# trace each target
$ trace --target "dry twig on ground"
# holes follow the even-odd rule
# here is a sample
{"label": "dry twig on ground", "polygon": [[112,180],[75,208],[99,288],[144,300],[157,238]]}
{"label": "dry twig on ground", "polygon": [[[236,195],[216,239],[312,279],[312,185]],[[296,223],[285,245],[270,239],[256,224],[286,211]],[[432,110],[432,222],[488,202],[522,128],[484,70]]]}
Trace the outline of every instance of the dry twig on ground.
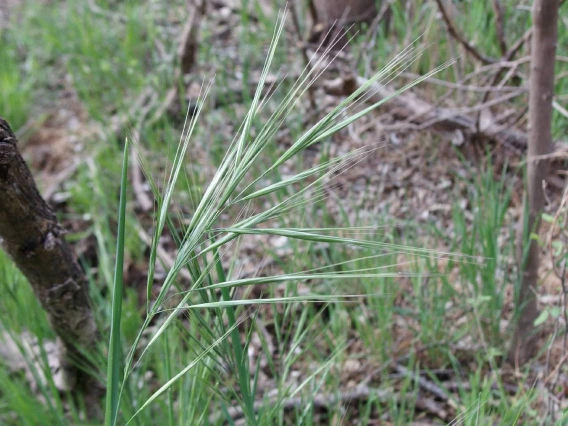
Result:
{"label": "dry twig on ground", "polygon": [[[407,121],[390,127],[380,126],[386,130],[421,130],[430,129],[444,133],[462,132],[467,136],[475,135],[484,139],[497,141],[504,144],[508,147],[517,150],[525,150],[527,143],[527,135],[519,129],[507,128],[496,123],[491,123],[477,131],[475,120],[467,116],[466,113],[471,113],[519,95],[523,92],[509,93],[504,96],[484,105],[474,107],[463,111],[455,111],[442,108],[437,108],[419,98],[416,94],[407,91],[389,100],[389,108],[394,111],[397,117]],[[357,76],[348,76],[325,82],[324,87],[327,93],[344,96],[352,93],[358,88],[367,83],[367,79]],[[391,87],[375,83],[369,89],[369,94],[367,101],[374,103],[391,96],[396,91]]]}

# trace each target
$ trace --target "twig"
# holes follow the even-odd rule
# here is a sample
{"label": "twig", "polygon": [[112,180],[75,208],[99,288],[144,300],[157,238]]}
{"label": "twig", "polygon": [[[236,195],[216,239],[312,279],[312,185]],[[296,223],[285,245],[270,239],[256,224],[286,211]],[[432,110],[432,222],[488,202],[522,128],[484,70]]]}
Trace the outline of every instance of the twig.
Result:
{"label": "twig", "polygon": [[500,0],[492,0],[492,5],[494,13],[495,19],[496,34],[500,49],[502,54],[506,56],[507,50],[507,46],[505,37],[504,20],[504,16],[503,7]]}
{"label": "twig", "polygon": [[445,422],[451,420],[451,416],[445,409],[441,407],[439,403],[432,398],[422,397],[418,397],[415,402],[416,408],[428,412],[433,415],[439,418]]}
{"label": "twig", "polygon": [[[526,93],[527,90],[521,89],[484,103],[476,105],[472,107],[462,108],[457,108],[451,112],[449,115],[441,117],[436,117],[432,119],[421,124],[420,129],[424,129],[433,126],[443,120],[449,119],[455,116],[463,115],[481,111],[485,109],[507,101]],[[415,117],[414,116],[409,118],[409,122],[415,120],[424,114],[420,114]],[[477,129],[476,133],[481,133],[480,129]]]}
{"label": "twig", "polygon": [[500,61],[482,66],[477,69],[470,74],[466,75],[462,81],[468,80],[475,76],[486,73],[492,70],[500,71],[506,68],[518,67],[521,64],[530,62],[530,56],[528,55],[515,60],[509,59],[504,59]]}
{"label": "twig", "polygon": [[[371,397],[383,401],[393,397],[392,393],[386,390],[382,390],[371,388],[365,385],[361,385],[351,390],[340,393],[328,394],[317,394],[311,400],[311,404],[316,408],[329,408],[341,402],[347,402],[365,400]],[[299,407],[303,407],[310,402],[310,398],[298,397],[293,397],[280,404],[283,410],[291,410]],[[280,399],[273,397],[268,402],[264,400],[254,402],[254,410],[257,411],[261,408],[268,405],[273,406],[279,404]],[[241,407],[229,407],[228,413],[232,420],[236,421],[245,415]],[[210,421],[214,423],[219,420],[217,415],[210,417]]]}
{"label": "twig", "polygon": [[[497,87],[503,87],[508,80],[516,73],[519,64],[517,62],[517,65],[510,67],[506,74],[501,80]],[[490,87],[494,87],[497,81],[503,73],[504,68],[501,68],[493,77],[492,81],[489,84]],[[491,95],[491,92],[486,92],[482,99],[481,103],[487,102]],[[476,124],[476,128],[479,130],[481,119],[481,110],[477,116]]]}
{"label": "twig", "polygon": [[[447,390],[451,391],[455,391],[464,390],[471,391],[472,387],[471,383],[465,382],[449,381],[444,382],[444,386]],[[512,384],[503,383],[503,388],[508,394],[513,395],[517,394],[519,391],[519,386]],[[491,384],[491,390],[501,390],[500,385],[497,384],[495,380]],[[527,386],[528,389],[528,383]]]}
{"label": "twig", "polygon": [[[484,66],[481,67],[475,71],[465,76],[459,81],[454,84],[458,85],[462,85],[468,81],[472,79],[478,75],[486,73],[490,71],[495,71],[498,73],[503,69],[508,68],[512,68],[516,67],[520,64],[530,61],[530,57],[526,56],[515,61],[502,61],[497,63]],[[437,107],[440,105],[453,94],[457,87],[452,87],[449,91],[442,96],[441,95],[431,107]],[[485,93],[492,92],[491,86],[489,86]],[[436,78],[431,80],[436,83]],[[513,89],[519,90],[517,86]],[[425,81],[427,82],[432,79],[429,79]],[[494,91],[500,91],[499,89]]]}
{"label": "twig", "polygon": [[430,381],[421,376],[414,373],[405,367],[399,364],[396,364],[395,368],[397,372],[404,375],[408,377],[412,377],[418,384],[421,388],[431,393],[440,399],[447,402],[452,408],[463,411],[466,407],[459,407],[446,391],[441,388]]}
{"label": "twig", "polygon": [[564,353],[560,360],[558,362],[553,371],[545,378],[544,383],[545,384],[546,384],[551,381],[554,376],[556,376],[562,366],[564,366],[565,361],[568,359],[568,353]]}
{"label": "twig", "polygon": [[509,60],[510,60],[515,56],[517,52],[527,41],[532,35],[532,28],[531,28],[525,32],[522,37],[519,38],[511,47],[507,53],[507,54],[503,56]]}
{"label": "twig", "polygon": [[[520,38],[514,43],[510,50],[507,51],[504,55],[502,62],[507,62],[511,61],[518,51],[522,46],[529,38],[532,34],[532,27]],[[515,70],[520,66],[523,61],[521,57],[521,59],[514,61],[507,74],[505,78],[502,79],[501,85],[504,85],[509,78],[513,75],[512,70],[515,69]],[[498,73],[496,73],[491,81],[487,86],[494,86],[499,78],[500,78],[504,67],[501,67]],[[490,98],[490,94],[491,93],[487,92],[482,99],[482,103],[486,102]],[[477,126],[479,129],[481,115],[479,114],[477,118]],[[530,56],[527,56],[526,59],[530,60]],[[500,0],[494,0],[494,2],[498,2]]]}
{"label": "twig", "polygon": [[525,119],[526,119],[526,115],[528,112],[528,106],[525,106],[519,110],[511,119],[503,123],[503,129],[509,130],[515,127],[520,127],[520,123]]}
{"label": "twig", "polygon": [[[524,150],[527,146],[527,136],[525,132],[493,123],[477,132],[474,120],[463,114],[474,112],[480,108],[484,108],[506,100],[523,92],[511,93],[482,105],[463,110],[457,113],[452,110],[441,108],[432,109],[431,105],[418,97],[410,91],[406,91],[389,100],[389,107],[396,112],[397,116],[406,119],[414,116],[418,124],[401,125],[394,128],[383,126],[386,130],[399,130],[403,129],[420,130],[430,127],[434,130],[445,132],[461,131],[467,134],[475,134],[481,138],[497,141],[511,148],[518,150]],[[338,95],[347,95],[368,82],[365,78],[358,76],[349,76],[328,81],[324,84],[324,88],[328,93]],[[374,82],[369,89],[368,102],[375,103],[394,94],[394,89]],[[561,150],[563,144],[557,144],[556,149]]]}
{"label": "twig", "polygon": [[463,36],[459,34],[452,21],[443,3],[444,0],[436,0],[443,19],[446,25],[447,29],[451,36],[455,38],[469,53],[481,62],[485,64],[492,64],[498,61],[494,58],[486,56],[481,53],[470,44]]}
{"label": "twig", "polygon": [[[490,87],[470,85],[465,85],[460,81],[454,83],[431,77],[424,81],[425,84],[435,84],[444,87],[455,89],[461,91],[467,91],[476,93],[497,92],[511,92],[520,90],[518,86],[508,86],[496,87],[490,86]],[[404,77],[409,79],[414,80],[421,76],[418,74],[408,72],[400,73],[400,77]]]}
{"label": "twig", "polygon": [[[472,79],[479,74],[494,70],[498,73],[505,68],[515,68],[520,64],[526,62],[531,59],[527,57],[513,61],[502,61],[498,63],[480,67],[479,69],[465,76],[456,83],[444,83],[439,80],[430,77],[426,82],[438,83],[450,87],[450,90],[438,98],[435,103],[431,106],[432,110],[439,106],[455,92],[458,88],[463,87],[464,83]],[[480,88],[479,92],[485,93],[483,104],[487,101],[488,97],[487,95],[493,92],[510,91],[508,90],[501,90],[505,88],[502,85],[498,88],[491,86]],[[480,113],[477,117],[475,127],[475,132],[479,134],[480,132]],[[502,126],[502,130],[509,130],[511,124]],[[511,87],[510,90],[519,90],[518,87]],[[464,86],[473,89],[477,86]],[[404,73],[401,75],[410,74],[408,73]],[[514,120],[515,123],[518,120]]]}

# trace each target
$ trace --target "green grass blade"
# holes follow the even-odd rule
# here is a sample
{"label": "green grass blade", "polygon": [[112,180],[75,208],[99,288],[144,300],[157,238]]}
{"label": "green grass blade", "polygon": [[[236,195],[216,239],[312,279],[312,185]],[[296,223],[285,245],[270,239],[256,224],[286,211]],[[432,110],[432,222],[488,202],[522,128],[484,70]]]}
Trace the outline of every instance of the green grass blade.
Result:
{"label": "green grass blade", "polygon": [[[249,378],[250,373],[248,366],[248,361],[243,357],[244,353],[240,334],[238,328],[234,327],[237,323],[235,312],[233,306],[226,306],[228,322],[233,329],[231,336],[231,341],[233,349],[233,353],[237,367],[238,378],[240,389],[244,399],[247,412],[247,418],[251,423],[256,424],[254,409],[254,397],[251,393]],[[226,278],[221,261],[218,250],[214,250],[213,255],[219,282],[223,283],[226,282]],[[220,290],[225,302],[230,303],[231,297],[229,287],[225,287]]]}
{"label": "green grass blade", "polygon": [[122,308],[123,286],[123,274],[125,230],[126,194],[128,175],[128,152],[129,146],[127,138],[124,150],[121,181],[116,256],[113,290],[112,304],[111,323],[107,372],[107,388],[105,418],[105,426],[113,426],[116,424],[120,399],[119,395],[120,365],[122,361],[121,334],[120,328]]}
{"label": "green grass blade", "polygon": [[189,364],[182,370],[168,381],[148,398],[137,411],[129,420],[126,425],[130,424],[140,412],[141,412],[146,408],[160,396],[166,392],[173,385],[200,362],[216,347],[228,337],[239,324],[238,322],[231,327],[211,345],[202,352]]}

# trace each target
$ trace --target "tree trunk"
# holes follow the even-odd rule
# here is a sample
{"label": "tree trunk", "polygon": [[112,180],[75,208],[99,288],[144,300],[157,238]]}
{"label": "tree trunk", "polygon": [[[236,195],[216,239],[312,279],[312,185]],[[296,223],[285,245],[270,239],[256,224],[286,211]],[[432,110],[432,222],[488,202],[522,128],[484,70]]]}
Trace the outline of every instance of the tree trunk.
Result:
{"label": "tree trunk", "polygon": [[344,49],[349,38],[341,30],[353,29],[357,28],[358,24],[367,23],[371,22],[378,12],[376,0],[310,0],[310,6],[311,14],[318,19],[308,39],[309,42],[318,44],[321,43],[327,47],[330,43],[332,38],[339,34],[335,49]]}
{"label": "tree trunk", "polygon": [[311,0],[315,5],[318,17],[323,24],[332,25],[335,21],[344,20],[346,25],[363,22],[370,22],[377,13],[376,0]]}
{"label": "tree trunk", "polygon": [[100,393],[100,388],[96,385],[96,381],[75,365],[91,365],[80,352],[87,351],[92,352],[99,337],[98,330],[89,301],[88,292],[88,282],[71,249],[63,237],[63,229],[58,223],[54,214],[39,193],[29,170],[18,150],[16,137],[7,122],[0,116],[0,247],[4,249],[28,280],[37,298],[47,313],[50,322],[59,339],[65,357],[61,360],[61,367],[65,369],[66,387],[84,390],[90,396]]}
{"label": "tree trunk", "polygon": [[[551,130],[552,108],[552,100],[554,92],[554,72],[557,35],[558,15],[560,0],[535,0],[532,9],[533,25],[533,32],[531,50],[531,68],[529,86],[529,134],[527,158],[527,177],[528,181],[527,206],[528,217],[524,218],[520,228],[523,233],[523,223],[527,223],[529,235],[538,232],[540,224],[540,217],[545,204],[543,184],[548,172],[549,164],[548,160],[536,160],[538,156],[550,154],[553,149]],[[538,278],[539,250],[538,242],[521,234],[519,241],[519,253],[525,253],[524,249],[529,243],[528,252],[524,260],[520,258],[522,273],[521,286],[517,302],[520,314],[516,327],[515,333],[508,357],[510,361],[516,364],[523,364],[535,354],[537,349],[534,322],[538,315],[535,292]]]}
{"label": "tree trunk", "polygon": [[203,17],[207,12],[207,0],[202,0],[200,5],[192,5],[190,13],[183,30],[181,41],[178,47],[177,54],[180,64],[179,70],[181,71],[181,75],[184,76],[191,73],[197,65],[197,55],[199,46],[198,35],[200,24]]}

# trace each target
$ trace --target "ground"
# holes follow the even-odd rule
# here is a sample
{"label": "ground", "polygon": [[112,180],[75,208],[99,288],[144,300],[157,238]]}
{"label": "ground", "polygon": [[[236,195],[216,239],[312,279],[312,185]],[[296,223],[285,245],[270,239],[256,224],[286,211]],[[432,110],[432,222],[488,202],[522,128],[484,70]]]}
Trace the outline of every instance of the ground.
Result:
{"label": "ground", "polygon": [[[239,328],[252,371],[256,371],[256,402],[268,417],[271,401],[285,407],[279,421],[287,424],[309,419],[315,424],[445,424],[465,413],[477,412],[484,421],[508,422],[520,411],[524,424],[532,424],[557,401],[556,410],[567,409],[562,401],[568,387],[562,316],[551,312],[561,302],[564,282],[553,272],[552,241],[560,241],[561,228],[545,221],[539,235],[543,243],[538,305],[551,313],[540,328],[542,352],[527,368],[504,363],[510,321],[515,310],[513,285],[518,281],[515,241],[523,208],[523,153],[492,140],[456,139],[454,134],[403,126],[388,103],[281,166],[282,179],[334,157],[366,147],[374,148],[328,178],[321,189],[326,197],[270,224],[285,227],[360,227],[355,235],[431,251],[422,255],[397,248],[369,260],[358,260],[357,268],[383,268],[392,275],[379,280],[355,279],[344,283],[323,279],[239,288],[233,298],[263,298],[315,294],[360,294],[347,304],[307,303],[268,305],[239,312],[245,319]],[[39,62],[48,64],[53,72],[48,83],[39,79],[31,94],[48,92],[48,99],[29,106],[29,117],[17,128],[22,150],[44,196],[58,212],[94,285],[95,301],[102,318],[107,318],[108,285],[111,281],[120,158],[125,135],[135,135],[142,155],[160,186],[169,167],[181,132],[183,111],[192,106],[202,81],[217,73],[214,89],[189,148],[185,179],[171,207],[180,226],[193,216],[192,201],[213,178],[231,139],[251,104],[250,88],[257,80],[274,24],[266,6],[245,17],[238,5],[228,2],[203,19],[199,33],[200,45],[195,72],[185,78],[186,102],[169,101],[177,33],[183,28],[185,4],[160,8],[160,4],[124,5],[118,12],[104,4],[90,3],[67,12],[80,16],[66,30],[92,24],[83,41],[52,41],[52,50],[69,57],[35,53]],[[289,273],[341,263],[339,270],[351,270],[342,263],[367,252],[348,246],[299,243],[280,235],[248,235],[222,253],[228,280]],[[129,297],[124,342],[129,345],[145,312],[150,238],[154,227],[154,207],[146,208],[143,200],[152,197],[146,177],[131,172],[127,253],[124,268]],[[299,102],[275,140],[268,157],[254,171],[261,170],[343,98],[328,93],[322,83],[341,76],[343,66],[332,67],[319,78],[310,94]],[[303,66],[301,47],[290,22],[271,78],[299,75]],[[159,243],[163,265],[158,263],[151,292],[157,295],[178,252],[171,233],[165,232]],[[547,214],[552,218],[565,207],[563,161],[555,161],[552,172],[555,184],[547,188]],[[11,12],[23,22],[23,47],[43,6],[23,10],[16,3]],[[149,362],[140,373],[148,392],[158,389],[163,380],[162,364]],[[433,45],[431,54],[411,67],[414,74],[439,64],[452,53]],[[380,68],[407,40],[368,55],[367,63]],[[425,82],[413,91],[432,105],[441,96],[438,85]],[[244,414],[236,395],[225,393],[229,415],[244,425]],[[444,107],[458,109],[459,102],[474,102],[475,93],[441,99]],[[219,219],[219,227],[231,225],[243,211],[227,209]],[[494,116],[522,109],[523,100],[494,107]],[[466,74],[473,65],[464,60],[442,76]],[[222,365],[218,376],[228,381],[219,392],[234,385],[229,366]],[[353,62],[357,54],[357,43],[339,57],[341,64]],[[121,43],[115,59],[113,31],[134,41]],[[402,19],[391,36],[394,41],[410,23]],[[181,296],[173,288],[165,308],[173,307]],[[267,207],[276,197],[247,207],[252,211]],[[162,324],[160,316],[146,329],[149,336]],[[180,328],[193,326],[188,314],[180,316]],[[180,274],[182,287],[192,281],[189,273]],[[177,368],[186,364],[182,355],[172,357]],[[211,422],[218,422],[214,405],[209,405]],[[421,13],[435,19],[426,1]],[[80,43],[101,45],[89,51]],[[282,77],[284,94],[289,87],[287,77]],[[258,132],[264,115],[253,125]],[[465,424],[480,424],[465,416]],[[283,398],[282,388],[294,394]],[[308,395],[300,392],[305,380]],[[321,382],[311,380],[322,372]],[[309,417],[303,405],[311,407]]]}

